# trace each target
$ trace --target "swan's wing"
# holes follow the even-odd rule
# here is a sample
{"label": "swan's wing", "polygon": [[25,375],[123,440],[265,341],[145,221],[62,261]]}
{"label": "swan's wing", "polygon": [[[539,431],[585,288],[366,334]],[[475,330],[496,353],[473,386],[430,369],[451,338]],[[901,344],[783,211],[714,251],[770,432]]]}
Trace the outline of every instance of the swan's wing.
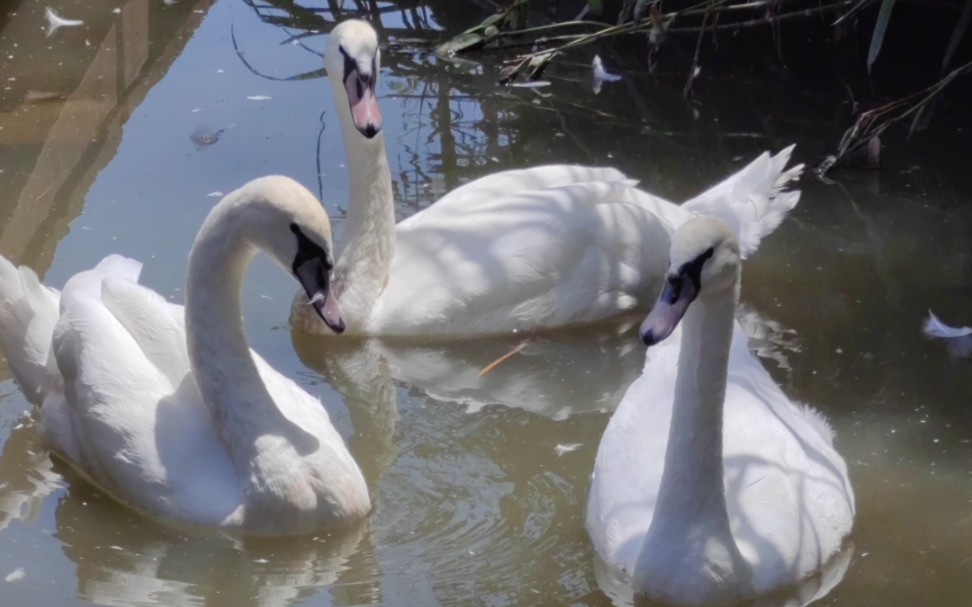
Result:
{"label": "swan's wing", "polygon": [[[748,559],[761,561],[776,560],[779,566],[759,568],[762,575],[802,576],[814,571],[837,553],[850,530],[854,514],[854,498],[845,463],[832,446],[829,426],[817,411],[791,402],[754,356],[744,350],[744,339],[740,335],[733,343],[724,411],[724,445],[727,501],[733,533],[742,552]],[[780,581],[768,578],[754,581],[759,586],[772,586]]]}
{"label": "swan's wing", "polygon": [[[76,275],[67,284],[61,299],[61,315],[54,332],[53,350],[64,381],[64,393],[48,395],[41,410],[45,431],[57,450],[78,470],[123,502],[146,512],[186,518],[189,513],[197,522],[220,523],[242,502],[235,470],[215,434],[208,413],[190,376],[184,373],[181,381],[174,384],[168,373],[156,365],[143,346],[155,356],[177,361],[181,355],[164,354],[161,345],[148,346],[144,340],[153,330],[139,326],[133,334],[114,312],[131,324],[139,307],[135,302],[145,295],[136,289],[137,263],[113,256],[93,270]],[[158,310],[172,313],[165,305]],[[185,343],[173,347],[185,350]]]}
{"label": "swan's wing", "polygon": [[586,515],[586,527],[601,558],[614,568],[631,573],[652,518],[664,464],[671,418],[681,334],[680,326],[666,341],[647,350],[643,374],[632,383],[609,422],[601,439],[595,461]]}
{"label": "swan's wing", "polygon": [[524,169],[503,171],[485,176],[452,190],[427,209],[418,214],[451,214],[476,208],[480,205],[523,192],[557,188],[578,183],[605,183],[628,181],[627,177],[616,169],[561,164],[540,166]]}
{"label": "swan's wing", "polygon": [[646,295],[653,298],[667,258],[668,232],[653,214],[625,200],[630,181],[574,183],[557,188],[519,192],[455,212],[422,213],[397,227],[396,253],[390,279],[376,311],[385,328],[413,332],[464,333],[494,333],[512,329],[589,322],[634,309]]}
{"label": "swan's wing", "polygon": [[111,277],[102,282],[102,302],[135,341],[144,356],[172,382],[173,390],[190,370],[186,342],[183,306],[168,302],[158,293],[131,280]]}
{"label": "swan's wing", "polygon": [[736,231],[742,254],[746,258],[754,253],[762,239],[774,230],[799,201],[800,190],[788,190],[799,178],[804,167],[802,163],[786,169],[794,146],[790,145],[772,157],[766,151],[745,167],[682,205],[683,209],[699,214],[716,216],[725,221]]}
{"label": "swan's wing", "polygon": [[17,268],[0,255],[0,346],[15,378],[30,401],[36,404],[41,401],[46,390],[58,382],[56,364],[50,352],[51,339],[58,316],[59,292],[41,284],[33,270],[26,267]]}

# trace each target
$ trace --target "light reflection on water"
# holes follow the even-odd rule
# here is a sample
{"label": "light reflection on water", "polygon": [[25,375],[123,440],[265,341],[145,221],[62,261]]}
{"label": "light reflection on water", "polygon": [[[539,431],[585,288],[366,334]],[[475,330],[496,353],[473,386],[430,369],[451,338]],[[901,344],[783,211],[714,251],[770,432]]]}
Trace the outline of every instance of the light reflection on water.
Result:
{"label": "light reflection on water", "polygon": [[[319,341],[283,330],[294,284],[267,262],[252,268],[244,292],[250,343],[275,366],[321,397],[361,466],[374,496],[375,512],[359,526],[333,536],[264,543],[170,529],[128,513],[50,461],[21,394],[9,379],[0,386],[0,579],[5,605],[70,603],[260,605],[300,602],[317,605],[399,604],[610,604],[598,585],[594,555],[582,526],[588,475],[609,412],[638,372],[643,353],[630,332],[593,328],[531,338],[522,352],[479,379],[479,370],[523,340],[522,335],[462,345]],[[238,2],[51,2],[63,17],[85,19],[86,27],[40,36],[44,3],[23,0],[13,15],[0,16],[0,70],[11,79],[0,97],[0,252],[35,268],[54,285],[113,251],[145,261],[144,282],[180,301],[186,252],[214,196],[258,175],[284,171],[315,189],[319,175],[324,202],[340,234],[347,183],[330,94],[322,79],[280,81],[256,77],[233,51],[230,28],[249,64],[277,78],[319,70],[320,58],[288,42],[301,28],[282,29],[257,17],[283,13]],[[968,135],[951,128],[885,151],[884,173],[842,173],[832,187],[804,177],[801,206],[745,266],[743,299],[761,323],[764,361],[791,396],[821,408],[832,420],[858,496],[854,547],[844,580],[819,604],[952,605],[971,593],[972,414],[969,364],[919,334],[927,307],[960,324],[972,324],[967,303],[972,295],[972,211],[963,196],[972,184],[955,151],[968,149]],[[495,89],[496,60],[443,62],[424,52],[440,24],[456,30],[469,22],[468,12],[450,3],[376,3],[387,41],[380,90],[400,216],[407,216],[461,183],[494,170],[555,161],[616,165],[664,196],[684,198],[762,151],[796,141],[803,160],[822,153],[835,134],[833,102],[798,87],[703,75],[692,105],[674,88],[630,70],[638,61],[600,49],[611,70],[629,76],[593,97],[582,61],[547,73],[554,85],[542,91]],[[327,28],[327,11],[303,15],[303,29]],[[311,48],[323,48],[323,34],[300,39]]]}

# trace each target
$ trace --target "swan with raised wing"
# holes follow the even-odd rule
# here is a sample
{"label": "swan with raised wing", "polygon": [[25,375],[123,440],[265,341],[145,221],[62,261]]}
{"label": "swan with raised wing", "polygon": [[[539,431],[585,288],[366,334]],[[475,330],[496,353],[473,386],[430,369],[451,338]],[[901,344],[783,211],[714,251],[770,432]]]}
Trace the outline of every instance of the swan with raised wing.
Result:
{"label": "swan with raised wing", "polygon": [[162,520],[267,535],[289,535],[349,523],[368,514],[370,500],[363,476],[320,402],[249,350],[243,330],[240,288],[248,264],[260,250],[297,278],[313,304],[308,307],[334,332],[345,327],[330,282],[333,261],[329,220],[317,198],[290,178],[274,176],[256,179],[220,200],[203,223],[189,256],[185,307],[166,302],[159,294],[137,283],[141,264],[117,255],[107,257],[91,270],[72,276],[61,293],[41,284],[30,268],[17,268],[0,256],[0,344],[15,376],[28,398],[39,406],[44,433],[56,454],[118,501]]}
{"label": "swan with raised wing", "polygon": [[[640,335],[649,348],[643,374],[630,386],[604,432],[596,457],[585,522],[600,559],[629,578],[635,594],[661,601],[690,604],[722,603],[760,595],[796,584],[818,573],[840,550],[852,528],[855,504],[845,462],[833,447],[833,431],[817,411],[791,402],[747,348],[742,331],[734,327],[741,263],[740,249],[732,230],[717,218],[701,217],[685,223],[674,233],[664,290],[640,328]],[[681,338],[662,341],[678,330]]]}
{"label": "swan with raised wing", "polygon": [[[335,290],[345,312],[346,334],[437,337],[483,335],[595,322],[646,309],[661,286],[670,236],[677,226],[697,214],[717,214],[733,226],[745,254],[752,253],[797,202],[800,192],[785,190],[802,171],[802,164],[787,169],[792,147],[771,156],[766,152],[734,175],[680,206],[635,188],[635,182],[616,169],[554,164],[492,174],[455,189],[430,207],[396,224],[392,184],[376,91],[381,59],[376,31],[364,21],[343,21],[330,33],[324,56],[341,124],[350,175],[350,198],[343,244],[335,270]],[[306,307],[306,295],[298,293],[291,311],[291,324],[307,332],[328,334],[326,326]]]}

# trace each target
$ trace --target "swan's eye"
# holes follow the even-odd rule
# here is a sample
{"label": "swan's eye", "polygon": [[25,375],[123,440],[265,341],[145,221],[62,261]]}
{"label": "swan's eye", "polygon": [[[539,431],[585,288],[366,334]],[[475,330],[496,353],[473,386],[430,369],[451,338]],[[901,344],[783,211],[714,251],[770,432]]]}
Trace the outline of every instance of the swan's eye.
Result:
{"label": "swan's eye", "polygon": [[681,275],[677,274],[670,274],[667,279],[668,285],[663,292],[662,297],[665,302],[669,304],[674,304],[678,299],[681,292],[681,286],[682,284]]}
{"label": "swan's eye", "polygon": [[345,50],[343,46],[339,46],[339,50],[344,58],[344,79],[346,80],[350,75],[353,71],[357,70],[357,63]]}
{"label": "swan's eye", "polygon": [[292,223],[290,226],[291,231],[296,235],[298,247],[297,254],[294,260],[293,265],[295,269],[305,262],[312,259],[320,259],[326,269],[330,270],[333,266],[331,258],[325,247],[322,247],[307,237],[296,223]]}
{"label": "swan's eye", "polygon": [[701,287],[701,271],[706,261],[714,255],[714,248],[711,247],[698,256],[693,260],[682,265],[675,275],[670,275],[669,282],[674,284],[672,276],[679,278],[686,275],[694,284],[697,292]]}

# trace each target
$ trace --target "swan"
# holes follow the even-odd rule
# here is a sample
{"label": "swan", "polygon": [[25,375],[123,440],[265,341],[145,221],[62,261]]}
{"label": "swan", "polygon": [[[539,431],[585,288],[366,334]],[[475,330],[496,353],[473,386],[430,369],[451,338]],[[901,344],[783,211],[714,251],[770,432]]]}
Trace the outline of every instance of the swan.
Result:
{"label": "swan", "polygon": [[[643,373],[629,388],[605,429],[596,455],[585,524],[599,557],[609,566],[626,574],[637,596],[674,603],[693,604],[721,603],[758,596],[793,585],[818,573],[839,552],[852,527],[856,504],[845,463],[833,446],[833,431],[819,412],[791,402],[748,350],[741,330],[734,323],[740,276],[740,248],[732,230],[715,217],[698,217],[683,224],[674,234],[664,290],[641,326],[640,335],[649,348]],[[681,339],[661,342],[676,330],[681,319]]]}
{"label": "swan", "polygon": [[263,535],[289,535],[350,523],[370,512],[370,500],[363,476],[320,402],[275,370],[247,346],[242,321],[240,290],[247,265],[260,250],[294,275],[313,300],[312,308],[335,333],[343,329],[340,307],[329,286],[332,263],[330,224],[317,198],[289,177],[271,176],[254,180],[224,198],[208,213],[189,254],[185,307],[166,302],[160,295],[137,283],[142,264],[118,255],[108,256],[93,269],[70,277],[61,293],[40,283],[34,271],[0,258],[0,346],[28,399],[39,405],[44,434],[56,454],[118,501],[157,519]]}
{"label": "swan", "polygon": [[[635,188],[635,182],[616,169],[555,164],[495,173],[465,185],[396,225],[392,182],[375,90],[381,58],[375,30],[364,21],[352,20],[339,23],[330,34],[323,56],[341,124],[350,176],[350,195],[344,241],[335,269],[335,292],[342,303],[347,335],[453,337],[494,334],[602,321],[647,308],[662,284],[671,232],[685,220],[697,214],[717,214],[732,224],[747,256],[799,200],[799,191],[784,191],[801,174],[802,164],[787,169],[792,146],[771,157],[767,152],[718,185],[679,206]],[[291,311],[291,325],[309,333],[330,333],[306,306],[306,296],[298,292]]]}

